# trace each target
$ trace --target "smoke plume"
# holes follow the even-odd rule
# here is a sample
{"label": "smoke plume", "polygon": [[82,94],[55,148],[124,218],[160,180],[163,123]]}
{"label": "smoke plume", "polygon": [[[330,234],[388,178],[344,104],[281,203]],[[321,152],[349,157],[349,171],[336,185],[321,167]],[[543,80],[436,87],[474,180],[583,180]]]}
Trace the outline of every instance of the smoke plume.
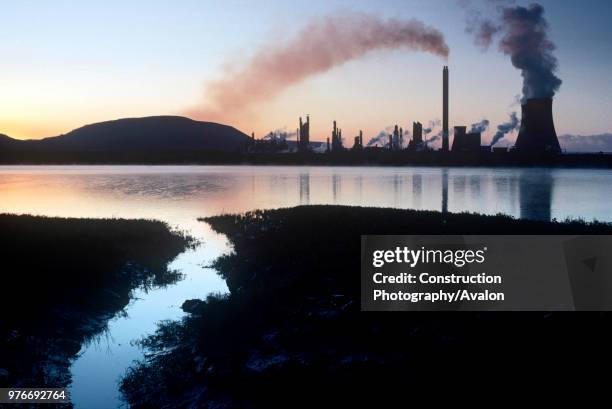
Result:
{"label": "smoke plume", "polygon": [[480,12],[471,11],[471,16],[468,20],[468,32],[474,35],[476,44],[486,49],[494,42],[496,36],[500,35],[499,46],[499,51],[510,57],[514,67],[521,71],[523,79],[523,90],[522,103],[531,98],[552,98],[559,89],[562,82],[555,74],[558,67],[558,61],[553,53],[556,47],[548,37],[549,25],[544,16],[545,10],[540,4],[533,4],[527,7],[517,6],[498,6],[497,11],[497,17],[489,18],[483,18]]}
{"label": "smoke plume", "polygon": [[488,128],[490,124],[490,121],[484,118],[481,122],[477,123],[471,125],[471,130],[468,132],[473,133],[484,133]]}
{"label": "smoke plume", "polygon": [[367,144],[368,147],[373,147],[375,146],[380,147],[384,147],[389,144],[390,136],[393,134],[394,126],[388,126],[381,131],[375,136],[371,138]]}
{"label": "smoke plume", "polygon": [[286,142],[290,135],[286,132],[279,131],[277,130],[278,131],[273,131],[269,133],[262,138],[265,140],[270,141],[278,143],[282,143]]}
{"label": "smoke plume", "polygon": [[299,32],[295,38],[285,42],[275,42],[262,47],[236,71],[226,73],[224,77],[208,86],[205,93],[207,104],[189,113],[202,119],[211,119],[228,118],[252,105],[274,97],[290,86],[298,83],[314,75],[323,73],[337,66],[376,50],[389,49],[400,49],[425,52],[445,58],[449,56],[449,47],[440,31],[417,20],[383,19],[372,15],[352,13],[344,13],[340,16],[329,16],[312,22]]}
{"label": "smoke plume", "polygon": [[498,125],[496,134],[494,136],[490,145],[493,146],[508,134],[513,131],[517,130],[519,128],[520,124],[519,120],[515,111],[510,114],[510,119],[508,122]]}
{"label": "smoke plume", "polygon": [[288,131],[286,126],[284,127],[275,129],[275,130],[271,132],[271,134],[276,135],[283,135],[285,140],[286,139],[297,139],[297,132],[296,130],[290,131]]}
{"label": "smoke plume", "polygon": [[[377,135],[371,138],[368,142],[366,146],[369,147],[385,147],[389,145],[390,137],[394,134],[395,125],[391,125],[380,131]],[[407,130],[403,130],[403,137],[401,141],[400,147],[404,148],[410,137],[410,131],[406,129]]]}
{"label": "smoke plume", "polygon": [[437,119],[433,120],[430,120],[427,128],[423,129],[423,133],[425,137],[426,136],[432,132],[435,128],[441,126],[441,120]]}
{"label": "smoke plume", "polygon": [[501,39],[500,50],[511,57],[513,65],[522,71],[523,81],[523,99],[533,98],[553,97],[563,82],[554,74],[559,63],[553,53],[556,47],[547,37],[548,24],[544,17],[544,8],[536,3],[526,8],[522,7],[508,8],[504,10],[503,17],[504,24],[507,29],[506,35]]}

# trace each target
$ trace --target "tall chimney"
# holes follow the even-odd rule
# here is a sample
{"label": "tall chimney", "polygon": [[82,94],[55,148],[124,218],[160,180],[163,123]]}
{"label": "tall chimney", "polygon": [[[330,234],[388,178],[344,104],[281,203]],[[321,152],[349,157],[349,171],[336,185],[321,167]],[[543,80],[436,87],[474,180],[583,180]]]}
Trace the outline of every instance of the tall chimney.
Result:
{"label": "tall chimney", "polygon": [[443,122],[442,145],[442,149],[445,153],[449,151],[449,73],[448,66],[444,66],[443,71]]}
{"label": "tall chimney", "polygon": [[552,109],[552,98],[536,98],[528,100],[522,107],[522,119],[519,133],[515,147],[517,151],[528,153],[561,153],[561,149],[554,125]]}
{"label": "tall chimney", "polygon": [[301,136],[300,134],[303,129],[303,126],[302,117],[299,117],[299,128],[297,132],[297,140],[298,150],[302,149],[301,148],[300,137]]}

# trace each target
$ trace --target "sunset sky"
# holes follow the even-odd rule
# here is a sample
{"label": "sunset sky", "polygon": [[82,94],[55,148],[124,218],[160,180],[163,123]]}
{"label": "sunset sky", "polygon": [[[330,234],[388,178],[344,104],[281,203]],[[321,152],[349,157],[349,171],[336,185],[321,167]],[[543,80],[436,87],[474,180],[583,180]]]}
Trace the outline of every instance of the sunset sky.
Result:
{"label": "sunset sky", "polygon": [[[291,86],[224,121],[247,133],[254,131],[260,136],[275,129],[295,130],[299,116],[312,115],[312,139],[325,140],[335,119],[349,138],[363,128],[367,139],[395,122],[407,128],[416,120],[426,123],[441,116],[441,66],[450,65],[451,89],[451,125],[469,125],[487,117],[494,128],[518,107],[514,101],[521,92],[521,75],[495,47],[483,53],[465,31],[466,11],[454,0],[369,0],[215,1],[42,1],[5,1],[0,6],[0,132],[19,139],[55,136],[89,123],[125,117],[171,114],[190,115],[195,119],[208,120],[200,108],[213,81],[223,78],[227,67],[239,71],[258,50],[287,42],[310,22],[330,15],[342,23],[344,15],[352,13],[373,13],[382,18],[416,19],[443,32],[450,51],[448,62],[436,55],[399,49],[375,51]],[[609,23],[612,2],[605,0],[565,1],[547,0],[539,2],[545,7],[559,64],[558,76],[564,81],[555,99],[555,119],[558,133],[588,135],[612,132],[612,82],[611,78],[612,28]]]}

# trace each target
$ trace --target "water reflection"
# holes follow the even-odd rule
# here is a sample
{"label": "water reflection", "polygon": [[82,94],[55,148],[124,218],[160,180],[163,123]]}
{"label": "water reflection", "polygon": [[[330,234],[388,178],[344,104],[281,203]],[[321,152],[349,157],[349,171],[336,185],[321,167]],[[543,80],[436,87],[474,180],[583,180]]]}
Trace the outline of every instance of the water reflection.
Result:
{"label": "water reflection", "polygon": [[362,201],[363,178],[363,176],[361,174],[360,175],[359,173],[355,179],[356,183],[356,190],[357,194],[356,199],[357,199],[357,203],[361,203]]}
{"label": "water reflection", "polygon": [[519,183],[520,217],[526,219],[550,221],[552,217],[552,202],[554,187],[554,179],[551,175],[549,170],[543,170],[538,175],[531,172],[521,172]]}
{"label": "water reflection", "polygon": [[[216,234],[205,224],[197,221],[199,217],[261,209],[313,204],[335,204],[406,208],[489,214],[502,213],[517,217],[544,220],[582,217],[587,220],[595,219],[612,222],[609,204],[612,200],[612,170],[446,168],[374,167],[261,167],[239,166],[131,167],[44,166],[40,167],[0,167],[0,213],[28,213],[40,215],[74,217],[113,217],[161,219],[201,240],[202,245],[182,255],[176,262],[176,269],[185,275],[186,279],[166,289],[136,295],[140,298],[127,308],[128,318],[109,322],[109,332],[114,343],[108,352],[89,348],[72,368],[75,398],[91,396],[90,389],[108,397],[110,387],[112,399],[116,399],[116,380],[139,353],[131,348],[130,341],[153,331],[159,319],[181,319],[180,304],[187,299],[200,297],[210,291],[223,291],[224,285],[214,271],[202,268],[228,249],[225,238]],[[449,182],[453,187],[449,193]]]}
{"label": "water reflection", "polygon": [[401,198],[403,179],[405,176],[398,173],[396,173],[393,177],[393,193],[394,191],[393,207],[404,207]]}
{"label": "water reflection", "polygon": [[412,184],[413,204],[414,208],[419,209],[421,208],[423,190],[422,181],[422,175],[417,174],[412,176]]}
{"label": "water reflection", "polygon": [[273,208],[313,204],[335,204],[407,208],[490,214],[507,214],[517,217],[545,220],[581,217],[588,220],[612,221],[612,214],[606,204],[612,202],[612,190],[605,188],[612,183],[612,170],[445,168],[358,168],[221,166],[217,167],[28,167],[0,168],[0,212],[29,213],[56,216],[151,218],[169,221],[173,225],[193,227],[198,217],[231,212],[242,212],[259,208]]}
{"label": "water reflection", "polygon": [[481,178],[475,175],[471,175],[469,179],[470,192],[472,199],[479,199],[481,196]]}
{"label": "water reflection", "polygon": [[447,213],[448,211],[448,168],[447,170],[446,168],[442,170],[442,204],[441,209],[442,213]]}
{"label": "water reflection", "polygon": [[306,205],[310,204],[310,174],[306,172],[300,173],[299,178],[299,203],[302,205]]}
{"label": "water reflection", "polygon": [[332,185],[333,199],[333,203],[336,204],[338,203],[338,199],[341,192],[341,175],[335,172],[334,172],[332,176]]}

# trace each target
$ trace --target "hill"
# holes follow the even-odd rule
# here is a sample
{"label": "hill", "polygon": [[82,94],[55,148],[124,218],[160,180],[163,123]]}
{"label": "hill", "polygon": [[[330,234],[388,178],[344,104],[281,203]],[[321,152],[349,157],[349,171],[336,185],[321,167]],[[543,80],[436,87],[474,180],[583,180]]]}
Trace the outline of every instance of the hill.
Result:
{"label": "hill", "polygon": [[76,129],[64,135],[37,140],[19,141],[8,137],[0,138],[0,146],[22,150],[49,151],[103,151],[107,152],[120,151],[168,151],[205,150],[230,152],[238,150],[248,139],[247,135],[230,126],[215,123],[195,121],[188,118],[175,116],[156,116],[152,117],[122,119],[92,124]]}
{"label": "hill", "polygon": [[11,145],[11,144],[19,142],[19,141],[12,138],[4,134],[0,134],[0,147],[7,146]]}

